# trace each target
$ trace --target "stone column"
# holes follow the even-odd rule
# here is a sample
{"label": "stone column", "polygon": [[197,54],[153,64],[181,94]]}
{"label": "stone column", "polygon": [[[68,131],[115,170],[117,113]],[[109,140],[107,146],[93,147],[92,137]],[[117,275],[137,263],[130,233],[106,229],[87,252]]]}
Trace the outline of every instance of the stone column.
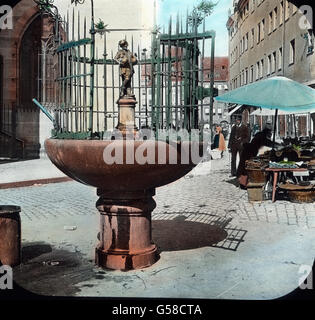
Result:
{"label": "stone column", "polygon": [[117,103],[118,103],[119,116],[117,129],[121,131],[123,135],[124,136],[125,136],[127,132],[136,132],[137,128],[135,124],[135,106],[137,103],[135,96],[131,95],[132,96],[124,96],[119,99]]}
{"label": "stone column", "polygon": [[100,242],[96,250],[96,262],[99,266],[111,269],[122,270],[129,270],[142,268],[150,266],[158,260],[157,250],[156,246],[152,241],[151,213],[157,205],[152,197],[155,193],[155,190],[135,192],[122,192],[118,195],[100,190],[98,190],[99,199],[96,204],[96,206],[100,213]]}

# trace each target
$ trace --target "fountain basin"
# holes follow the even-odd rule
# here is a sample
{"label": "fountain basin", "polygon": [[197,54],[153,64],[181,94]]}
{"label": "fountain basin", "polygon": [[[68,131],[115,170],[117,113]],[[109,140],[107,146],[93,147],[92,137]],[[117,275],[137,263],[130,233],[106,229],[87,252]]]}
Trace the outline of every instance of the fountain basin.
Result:
{"label": "fountain basin", "polygon": [[[167,143],[159,141],[149,141],[109,140],[105,141],[95,140],[71,140],[49,139],[45,141],[45,148],[49,158],[60,170],[70,177],[77,181],[97,188],[106,192],[135,191],[153,189],[175,181],[189,172],[195,166],[189,158],[188,163],[180,164],[183,151],[178,143],[171,145]],[[145,143],[149,148],[155,148],[155,164],[140,164],[135,161],[129,164],[127,163],[126,154],[131,152],[135,154],[137,149]],[[103,157],[104,151],[109,145],[116,146],[124,151],[123,164],[106,164]],[[176,164],[170,164],[173,160]],[[165,155],[166,161],[162,159]],[[188,158],[184,155],[183,158]],[[160,150],[167,150],[165,152]]]}
{"label": "fountain basin", "polygon": [[[146,140],[144,141],[124,140],[71,140],[49,139],[45,141],[45,149],[51,161],[65,174],[77,181],[97,188],[98,199],[96,206],[100,213],[100,242],[96,249],[96,262],[99,266],[111,269],[128,270],[148,267],[158,260],[157,246],[152,242],[151,231],[151,214],[156,206],[153,196],[155,195],[155,188],[168,184],[180,178],[189,172],[196,165],[189,154],[191,143],[187,143],[185,147],[179,143],[168,143],[161,141]],[[118,162],[110,163],[113,157],[118,154],[121,156]],[[197,144],[198,153],[202,143]],[[150,159],[149,163],[144,163],[146,159]]]}

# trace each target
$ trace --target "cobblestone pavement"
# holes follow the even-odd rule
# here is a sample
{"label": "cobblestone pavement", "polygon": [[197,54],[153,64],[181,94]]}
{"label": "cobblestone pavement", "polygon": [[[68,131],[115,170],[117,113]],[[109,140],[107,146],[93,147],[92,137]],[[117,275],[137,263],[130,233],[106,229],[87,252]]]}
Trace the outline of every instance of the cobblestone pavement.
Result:
{"label": "cobblestone pavement", "polygon": [[[221,159],[203,163],[185,177],[165,187],[157,189],[155,198],[157,206],[153,213],[153,219],[172,219],[179,215],[184,215],[188,221],[201,221],[205,223],[213,219],[213,215],[222,218],[237,218],[244,221],[262,221],[270,223],[292,225],[309,228],[315,228],[315,203],[300,204],[279,200],[274,203],[268,201],[249,203],[246,190],[242,190],[235,186],[233,179],[229,178],[228,158]],[[39,219],[60,218],[65,216],[86,215],[96,214],[95,203],[97,199],[95,189],[75,182],[62,183],[43,185],[36,185],[31,187],[0,190],[0,203],[13,204],[22,206],[22,218],[31,221],[35,221]]]}
{"label": "cobblestone pavement", "polygon": [[[197,240],[201,225],[206,225],[226,232],[224,239],[208,245],[186,248],[162,250],[161,259],[153,266],[144,270],[125,273],[117,271],[109,272],[100,272],[93,264],[94,249],[97,242],[96,236],[99,223],[99,214],[95,207],[97,198],[95,189],[75,182],[70,182],[0,190],[0,204],[21,205],[22,235],[24,244],[47,243],[57,249],[65,250],[74,254],[79,251],[88,262],[79,273],[84,275],[90,279],[80,278],[78,272],[73,274],[69,270],[69,279],[77,279],[76,287],[80,292],[61,292],[65,295],[101,296],[122,297],[147,297],[267,299],[280,296],[296,288],[299,267],[304,264],[312,264],[315,254],[314,238],[315,220],[315,204],[298,204],[285,201],[248,203],[247,192],[238,188],[233,179],[229,178],[228,154],[221,160],[201,163],[189,174],[176,182],[157,189],[155,199],[157,206],[153,213],[153,221],[160,222],[160,226],[165,227],[162,221],[194,222],[196,226],[194,235]],[[23,279],[23,272],[19,272],[19,278],[31,287],[33,281]],[[65,231],[64,226],[77,226],[75,231]],[[170,244],[173,240],[171,229],[167,240]],[[55,279],[53,275],[49,280],[53,288]]]}

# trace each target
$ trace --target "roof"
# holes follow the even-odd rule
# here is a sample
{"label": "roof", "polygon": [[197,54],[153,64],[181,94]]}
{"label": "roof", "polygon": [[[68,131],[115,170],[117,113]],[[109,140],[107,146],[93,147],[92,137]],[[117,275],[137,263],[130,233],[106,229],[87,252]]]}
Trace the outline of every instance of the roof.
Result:
{"label": "roof", "polygon": [[[218,81],[227,82],[229,79],[229,58],[227,57],[215,57],[214,62],[215,67],[214,76],[214,81]],[[204,73],[205,74],[209,73],[210,72],[210,68],[211,58],[209,57],[205,57],[203,61]],[[208,77],[203,77],[206,78]]]}

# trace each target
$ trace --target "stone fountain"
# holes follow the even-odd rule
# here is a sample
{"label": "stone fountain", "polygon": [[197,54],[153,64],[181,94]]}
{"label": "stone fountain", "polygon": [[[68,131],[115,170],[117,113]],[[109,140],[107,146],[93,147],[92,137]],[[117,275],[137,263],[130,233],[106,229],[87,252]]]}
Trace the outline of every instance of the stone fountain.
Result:
{"label": "stone fountain", "polygon": [[[91,26],[90,30],[84,18],[82,35],[80,15],[76,24],[74,13],[71,21],[68,14],[66,20],[61,18],[52,0],[36,0],[40,10],[51,17],[55,24],[54,33],[48,38],[51,50],[45,56],[51,54],[51,64],[45,63],[46,74],[55,74],[55,87],[49,88],[49,92],[54,92],[52,101],[34,101],[53,123],[52,138],[45,140],[45,149],[51,161],[63,172],[76,181],[96,188],[99,197],[96,206],[100,214],[100,222],[99,243],[96,249],[95,260],[100,267],[112,269],[127,270],[147,267],[155,263],[158,258],[157,247],[152,240],[151,214],[156,206],[154,198],[156,188],[170,183],[186,175],[200,160],[205,144],[202,129],[205,121],[199,121],[199,113],[203,115],[204,97],[210,97],[208,106],[209,110],[213,110],[214,52],[215,31],[208,31],[198,34],[198,25],[193,23],[188,31],[189,20],[187,16],[186,32],[180,31],[179,18],[176,23],[176,34],[172,33],[171,20],[168,34],[161,34],[156,24],[152,30],[130,29],[139,33],[149,32],[151,38],[150,57],[146,55],[147,49],[138,47],[137,53],[132,53],[135,47],[133,33],[119,42],[119,50],[115,56],[109,50],[109,37],[121,29],[108,29],[103,21],[94,24],[94,4],[91,0]],[[205,88],[199,78],[203,67],[200,62],[205,60],[201,54],[210,43],[205,41],[211,40],[211,53],[210,88]],[[142,116],[145,116],[145,127],[153,129],[150,134],[143,133]],[[96,38],[98,33],[105,38],[100,48]],[[84,0],[72,0],[76,5],[84,3]],[[193,139],[193,129],[197,131],[198,139]],[[127,39],[131,39],[131,52],[128,48]],[[102,106],[99,97],[99,91],[103,92]],[[177,134],[183,129],[188,135]],[[162,138],[159,129],[167,133]],[[119,76],[115,70],[117,64],[119,68]],[[208,121],[212,124],[212,111]],[[112,48],[118,42],[111,42]],[[78,29],[75,35],[75,25]],[[175,130],[175,136],[170,132]]]}
{"label": "stone fountain", "polygon": [[[158,260],[157,247],[152,240],[151,214],[156,206],[154,199],[155,189],[179,179],[190,171],[195,165],[184,152],[189,151],[189,142],[184,149],[184,143],[170,143],[153,140],[137,140],[138,129],[135,124],[134,110],[137,102],[131,90],[132,67],[128,67],[129,61],[126,65],[126,59],[134,59],[134,56],[128,58],[129,53],[124,40],[121,52],[116,55],[119,62],[122,79],[121,95],[117,102],[119,118],[117,129],[121,134],[120,139],[110,140],[75,140],[49,139],[45,141],[45,149],[51,161],[65,174],[77,181],[97,188],[98,199],[96,206],[100,214],[100,242],[96,249],[96,262],[99,266],[111,269],[127,270],[148,267]],[[120,163],[109,163],[111,159],[106,159],[106,150],[120,150]],[[145,163],[138,163],[135,156],[139,150],[141,155],[150,160]],[[182,158],[189,159],[185,164],[180,163]],[[109,151],[107,156],[113,155]],[[130,158],[136,160],[130,162]]]}

